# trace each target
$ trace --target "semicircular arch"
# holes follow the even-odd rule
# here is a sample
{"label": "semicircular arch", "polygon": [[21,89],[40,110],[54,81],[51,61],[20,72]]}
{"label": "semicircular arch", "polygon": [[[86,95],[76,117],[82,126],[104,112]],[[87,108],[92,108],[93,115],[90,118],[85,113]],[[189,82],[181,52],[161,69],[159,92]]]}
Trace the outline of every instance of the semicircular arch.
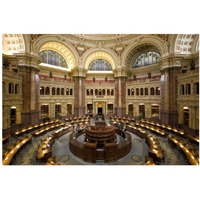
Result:
{"label": "semicircular arch", "polygon": [[78,66],[78,54],[72,45],[66,42],[61,41],[56,38],[51,36],[47,37],[48,36],[42,36],[44,37],[39,37],[39,38],[36,42],[36,52],[38,55],[40,51],[45,49],[50,48],[49,50],[54,50],[61,54],[66,60],[69,68],[71,69],[77,66]]}
{"label": "semicircular arch", "polygon": [[111,64],[113,70],[114,69],[115,69],[118,63],[117,62],[117,55],[115,55],[115,53],[110,50],[106,49],[98,49],[94,48],[96,49],[91,49],[86,52],[85,53],[82,58],[81,68],[82,67],[83,67],[87,69],[90,63],[95,60],[98,59],[103,59],[107,61]]}
{"label": "semicircular arch", "polygon": [[163,42],[164,41],[160,38],[155,36],[150,36],[143,38],[140,42],[136,41],[132,43],[128,46],[127,47],[123,53],[122,56],[122,66],[126,66],[127,60],[128,58],[129,60],[129,56],[134,49],[141,45],[149,44],[156,47],[161,55],[161,57],[168,54],[168,51],[167,44]]}

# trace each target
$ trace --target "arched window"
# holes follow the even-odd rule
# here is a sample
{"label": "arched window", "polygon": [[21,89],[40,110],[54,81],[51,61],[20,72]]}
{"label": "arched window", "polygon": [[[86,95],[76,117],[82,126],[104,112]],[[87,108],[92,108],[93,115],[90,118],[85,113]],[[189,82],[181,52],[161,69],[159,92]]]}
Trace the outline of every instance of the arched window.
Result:
{"label": "arched window", "polygon": [[45,63],[53,65],[62,67],[67,68],[68,68],[66,61],[63,57],[63,56],[56,52],[56,51],[49,50],[45,50],[40,52],[40,56],[42,57],[43,61],[43,63]]}
{"label": "arched window", "polygon": [[148,95],[148,88],[145,88],[145,95]]}
{"label": "arched window", "polygon": [[50,95],[50,88],[48,87],[46,87],[45,95],[46,93],[46,95]]}
{"label": "arched window", "polygon": [[88,70],[93,71],[110,71],[112,70],[112,66],[111,65],[107,60],[101,59],[97,59],[93,61],[89,64],[88,69]]}
{"label": "arched window", "polygon": [[154,88],[152,88],[154,87],[150,88],[150,94],[153,95],[154,95]]}
{"label": "arched window", "polygon": [[140,95],[143,95],[143,88],[140,88]]}
{"label": "arched window", "polygon": [[57,95],[60,95],[60,88],[57,88]]}
{"label": "arched window", "polygon": [[91,89],[90,94],[92,97],[93,95],[93,89]]}
{"label": "arched window", "polygon": [[99,91],[99,95],[102,95],[102,92],[100,88]]}
{"label": "arched window", "polygon": [[114,90],[112,88],[111,90],[111,94],[113,97],[114,93]]}
{"label": "arched window", "polygon": [[73,95],[73,89],[70,89],[70,95]]}
{"label": "arched window", "polygon": [[130,96],[130,89],[128,89],[128,96]]}
{"label": "arched window", "polygon": [[95,89],[95,95],[98,95],[98,91],[99,90]]}
{"label": "arched window", "polygon": [[156,87],[156,95],[160,95],[160,88],[158,87]]}
{"label": "arched window", "polygon": [[15,84],[15,94],[19,94],[19,84]]}
{"label": "arched window", "polygon": [[199,82],[195,82],[194,85],[194,94],[198,94],[199,96]]}
{"label": "arched window", "polygon": [[184,95],[185,93],[184,89],[184,85],[180,85],[180,95]]}
{"label": "arched window", "polygon": [[104,88],[102,92],[103,94],[104,96],[105,94],[105,90]]}
{"label": "arched window", "polygon": [[134,93],[134,89],[131,89],[131,94],[133,97]]}
{"label": "arched window", "polygon": [[55,95],[56,91],[55,93],[55,88],[53,86],[52,91],[52,95]]}
{"label": "arched window", "polygon": [[160,58],[160,54],[158,52],[152,51],[148,51],[146,52],[145,52],[139,55],[135,60],[133,64],[132,68],[136,68],[144,66],[146,66],[150,65],[155,64],[157,63],[157,59]]}
{"label": "arched window", "polygon": [[139,95],[139,88],[136,88],[136,95]]}
{"label": "arched window", "polygon": [[186,94],[189,95],[191,94],[191,86],[188,82],[188,84],[186,84]]}
{"label": "arched window", "polygon": [[13,83],[9,83],[9,94],[14,94],[14,84]]}
{"label": "arched window", "polygon": [[40,95],[44,95],[44,87],[42,85],[40,88]]}
{"label": "arched window", "polygon": [[61,88],[61,95],[64,95],[64,88]]}
{"label": "arched window", "polygon": [[69,95],[69,89],[67,87],[66,91],[66,95]]}
{"label": "arched window", "polygon": [[88,88],[86,92],[87,96],[89,96],[89,90]]}
{"label": "arched window", "polygon": [[110,95],[110,89],[107,89],[107,95]]}

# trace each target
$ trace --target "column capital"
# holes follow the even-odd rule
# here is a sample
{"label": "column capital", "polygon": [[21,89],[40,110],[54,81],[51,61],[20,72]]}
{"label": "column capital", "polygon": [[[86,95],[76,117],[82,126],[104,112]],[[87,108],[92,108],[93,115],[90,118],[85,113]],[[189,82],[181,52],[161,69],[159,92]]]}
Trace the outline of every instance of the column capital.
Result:
{"label": "column capital", "polygon": [[127,78],[128,70],[126,67],[118,67],[113,70],[114,74],[114,77],[117,78],[121,78],[122,77]]}
{"label": "column capital", "polygon": [[84,77],[85,79],[87,71],[85,68],[84,68],[76,66],[76,68],[75,66],[72,70],[72,76],[75,77]]}

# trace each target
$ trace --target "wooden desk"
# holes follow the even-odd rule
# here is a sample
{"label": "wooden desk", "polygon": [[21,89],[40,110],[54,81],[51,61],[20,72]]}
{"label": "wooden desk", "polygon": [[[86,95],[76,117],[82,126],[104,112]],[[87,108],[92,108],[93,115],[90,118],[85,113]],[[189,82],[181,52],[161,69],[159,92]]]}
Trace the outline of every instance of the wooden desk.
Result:
{"label": "wooden desk", "polygon": [[33,130],[37,128],[45,126],[59,122],[59,120],[54,120],[47,122],[38,124],[32,125],[28,127],[26,127],[21,130],[15,131],[14,135],[15,134],[16,135],[20,135],[27,132],[31,130]]}
{"label": "wooden desk", "polygon": [[[157,121],[157,123],[145,120],[141,120],[141,121],[143,124],[147,124],[159,127],[159,128],[172,132],[181,136],[184,136],[185,135],[184,131],[176,128],[172,128],[172,127],[168,125],[168,126],[163,124],[159,124]],[[138,124],[139,126],[139,123]],[[166,135],[166,132],[165,133]],[[161,134],[162,136],[162,133]]]}
{"label": "wooden desk", "polygon": [[194,154],[193,151],[190,150],[186,144],[184,144],[184,142],[177,138],[173,136],[169,136],[168,139],[170,141],[177,145],[184,153],[187,157],[190,163],[190,164],[195,165],[199,165],[199,156]]}
{"label": "wooden desk", "polygon": [[2,142],[6,142],[9,138],[10,137],[6,136],[2,138]]}
{"label": "wooden desk", "polygon": [[43,158],[47,159],[51,157],[52,153],[51,151],[51,147],[55,141],[54,137],[55,136],[51,135],[47,137],[46,137],[39,146],[37,156],[38,159],[43,159]]}
{"label": "wooden desk", "polygon": [[197,136],[188,136],[188,137],[191,141],[196,143],[199,144],[199,137]]}
{"label": "wooden desk", "polygon": [[33,135],[37,136],[47,131],[49,131],[60,126],[62,126],[66,123],[63,122],[61,123],[49,126],[40,130],[36,131],[32,133]]}
{"label": "wooden desk", "polygon": [[145,165],[156,165],[156,164],[153,159],[147,156],[145,156]]}
{"label": "wooden desk", "polygon": [[61,164],[56,162],[56,157],[55,156],[50,158],[49,158],[46,163],[45,165],[59,165]]}
{"label": "wooden desk", "polygon": [[159,161],[164,158],[164,156],[162,150],[158,141],[155,137],[148,135],[147,134],[146,141],[146,142],[149,146],[149,157],[150,157],[155,161]]}
{"label": "wooden desk", "polygon": [[24,138],[19,142],[11,149],[10,150],[6,155],[5,158],[4,158],[2,163],[4,164],[2,165],[9,165],[13,157],[20,148],[29,141],[31,140],[31,137],[26,137]]}

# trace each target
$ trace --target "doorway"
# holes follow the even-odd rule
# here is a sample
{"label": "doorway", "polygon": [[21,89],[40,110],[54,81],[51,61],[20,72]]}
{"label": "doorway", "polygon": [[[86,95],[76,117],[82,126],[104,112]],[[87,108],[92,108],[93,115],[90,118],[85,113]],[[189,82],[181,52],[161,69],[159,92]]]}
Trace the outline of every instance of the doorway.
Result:
{"label": "doorway", "polygon": [[189,108],[188,107],[184,107],[183,110],[183,124],[187,126],[189,126]]}
{"label": "doorway", "polygon": [[16,123],[16,108],[11,108],[10,113],[10,126],[17,124]]}
{"label": "doorway", "polygon": [[98,115],[102,115],[102,108],[100,107],[98,107]]}
{"label": "doorway", "polygon": [[61,114],[61,105],[55,105],[55,118],[59,118]]}
{"label": "doorway", "polygon": [[139,105],[139,115],[143,118],[145,118],[145,105]]}

